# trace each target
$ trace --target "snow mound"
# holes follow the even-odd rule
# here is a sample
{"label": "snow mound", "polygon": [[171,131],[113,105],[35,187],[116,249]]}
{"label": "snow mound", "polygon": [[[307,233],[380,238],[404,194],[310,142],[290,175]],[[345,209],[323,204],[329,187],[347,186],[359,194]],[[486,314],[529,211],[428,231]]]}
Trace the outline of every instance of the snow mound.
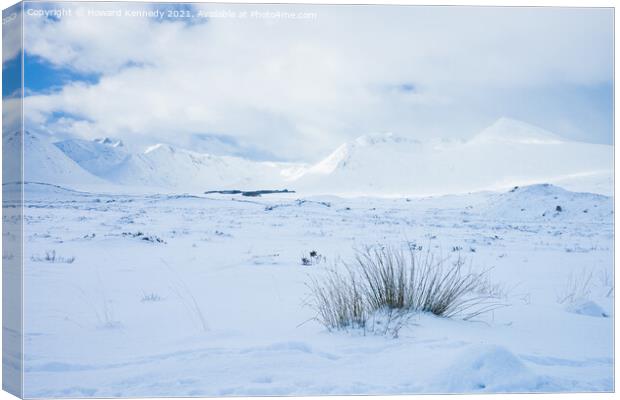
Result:
{"label": "snow mound", "polygon": [[566,306],[566,311],[577,314],[595,317],[609,317],[609,315],[605,312],[601,306],[594,302],[589,300],[583,300],[570,304]]}
{"label": "snow mound", "polygon": [[587,193],[571,192],[551,184],[537,184],[523,187],[515,187],[509,191],[493,197],[488,204],[487,215],[494,218],[503,219],[529,220],[542,218],[561,220],[565,219],[590,221],[608,219],[613,213],[613,203],[612,198],[602,195]]}
{"label": "snow mound", "polygon": [[456,359],[448,368],[440,372],[436,381],[436,391],[446,393],[506,392],[530,392],[544,390],[545,380],[533,373],[530,369],[526,367],[518,357],[504,347],[489,345],[479,345],[464,351]]}

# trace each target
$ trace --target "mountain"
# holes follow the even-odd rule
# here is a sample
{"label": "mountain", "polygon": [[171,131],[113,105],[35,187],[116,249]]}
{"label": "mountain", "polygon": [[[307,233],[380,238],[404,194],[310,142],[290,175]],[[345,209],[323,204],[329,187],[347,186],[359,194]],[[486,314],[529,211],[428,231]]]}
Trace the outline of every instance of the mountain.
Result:
{"label": "mountain", "polygon": [[[610,192],[609,179],[613,162],[613,146],[566,141],[554,134],[528,124],[503,117],[494,124],[467,141],[448,141],[436,140],[421,142],[388,134],[364,136],[341,146],[334,152],[296,177],[294,188],[304,191],[337,194],[364,195],[427,195],[468,192],[483,190],[499,190],[517,185],[561,182],[570,186],[575,179],[582,179],[576,187],[596,187],[597,191]],[[590,178],[597,179],[604,183],[590,186]]]}
{"label": "mountain", "polygon": [[[543,129],[516,120],[502,118],[468,140],[436,140],[421,141],[388,133],[364,135],[343,144],[325,157],[312,165],[262,161],[234,155],[220,155],[187,150],[164,144],[156,144],[140,152],[131,152],[120,141],[108,138],[92,141],[73,139],[53,143],[51,137],[27,134],[26,154],[29,179],[52,183],[71,182],[106,183],[128,187],[191,192],[213,190],[237,189],[241,190],[288,189],[311,194],[414,196],[470,192],[485,190],[504,190],[511,187],[542,183],[553,183],[571,190],[611,194],[613,186],[613,146],[569,141]],[[230,142],[231,149],[238,149],[237,143]]]}
{"label": "mountain", "polygon": [[504,117],[502,117],[493,124],[475,136],[471,142],[478,143],[529,144],[561,144],[563,141],[559,136],[543,129],[527,123]]}
{"label": "mountain", "polygon": [[144,152],[130,155],[122,162],[106,173],[105,178],[113,182],[123,184],[172,188],[184,191],[198,191],[222,189],[237,189],[242,188],[247,190],[282,187],[284,180],[284,175],[288,168],[286,164],[269,162],[258,162],[237,157],[203,154],[176,148],[172,146],[163,144],[158,144],[150,147]]}
{"label": "mountain", "polygon": [[[25,130],[23,136],[24,154],[23,167],[24,181],[35,182],[41,182],[61,185],[90,184],[105,184],[103,180],[91,174],[70,158],[53,143],[53,138],[45,135],[37,134]],[[21,151],[20,134],[17,132],[9,135],[3,135],[3,153],[16,154]],[[19,158],[12,158],[14,165],[12,169],[18,169]]]}
{"label": "mountain", "polygon": [[[391,133],[365,135],[342,145],[324,159],[297,175],[295,181],[295,186],[305,191],[314,191],[328,193],[358,194],[384,193],[389,192],[396,193],[400,190],[410,188],[414,181],[414,175],[425,172],[423,167],[430,164],[426,161],[432,153],[426,145],[414,140],[396,136]],[[417,165],[416,169],[412,168]]]}
{"label": "mountain", "polygon": [[177,148],[166,144],[156,144],[139,153],[131,153],[126,150],[121,141],[105,138],[91,141],[79,139],[70,139],[53,143],[63,154],[88,172],[109,183],[144,188],[156,188],[183,191],[196,191],[243,188],[247,190],[282,187],[287,177],[295,173],[296,164],[254,161],[238,157],[205,154]]}
{"label": "mountain", "polygon": [[106,176],[111,170],[117,167],[127,159],[129,155],[123,148],[122,141],[115,141],[108,138],[104,138],[91,141],[79,139],[72,139],[56,142],[55,145],[65,154],[87,171],[95,175],[102,177]]}
{"label": "mountain", "polygon": [[[362,168],[361,164],[365,164],[368,167],[372,167],[375,162],[381,163],[383,160],[372,158],[382,157],[382,152],[386,151],[390,152],[396,148],[400,148],[400,145],[404,145],[409,150],[413,150],[414,146],[419,145],[419,141],[404,138],[393,135],[393,133],[385,133],[383,134],[372,134],[359,137],[350,143],[346,143],[340,146],[332,153],[328,157],[307,169],[306,174],[311,175],[315,174],[322,175],[331,174],[343,169],[350,168]],[[366,149],[375,149],[370,152]]]}
{"label": "mountain", "polygon": [[97,138],[93,140],[94,142],[105,145],[115,148],[122,147],[124,146],[124,143],[120,140],[116,140],[111,138],[105,137],[103,138]]}

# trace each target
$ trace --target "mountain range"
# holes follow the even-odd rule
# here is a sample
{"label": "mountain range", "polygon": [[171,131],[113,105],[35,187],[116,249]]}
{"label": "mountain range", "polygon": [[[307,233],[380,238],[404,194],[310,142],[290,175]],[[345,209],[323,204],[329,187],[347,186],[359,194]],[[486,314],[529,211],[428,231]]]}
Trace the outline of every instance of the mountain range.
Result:
{"label": "mountain range", "polygon": [[[24,135],[24,180],[64,185],[76,188],[97,186],[107,190],[187,192],[234,189],[249,190],[286,188],[309,194],[366,195],[430,195],[504,189],[512,186],[539,183],[554,183],[571,190],[610,194],[613,190],[613,146],[570,141],[543,129],[512,119],[503,118],[468,140],[437,140],[420,141],[388,133],[364,135],[342,145],[314,164],[258,161],[235,155],[226,155],[197,152],[162,144],[155,144],[139,152],[131,152],[119,141],[106,138],[93,140],[75,139],[56,140],[52,137],[27,131]],[[6,151],[17,151],[19,144],[16,135],[5,135],[3,142]]]}

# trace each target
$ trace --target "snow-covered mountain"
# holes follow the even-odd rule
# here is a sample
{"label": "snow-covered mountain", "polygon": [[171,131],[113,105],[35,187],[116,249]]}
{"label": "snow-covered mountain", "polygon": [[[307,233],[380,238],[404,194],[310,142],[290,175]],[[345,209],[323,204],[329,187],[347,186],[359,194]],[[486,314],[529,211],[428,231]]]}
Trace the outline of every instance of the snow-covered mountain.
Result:
{"label": "snow-covered mountain", "polygon": [[[502,189],[517,185],[562,182],[570,185],[573,178],[581,179],[582,190],[591,190],[589,178],[603,180],[610,184],[613,152],[612,146],[566,141],[551,133],[522,122],[503,118],[468,141],[444,141],[440,140],[423,142],[401,138],[391,134],[364,136],[341,146],[333,153],[298,176],[296,180],[296,187],[305,190],[329,193],[408,195],[425,195],[466,192],[493,189]],[[604,185],[598,185],[598,190],[604,189]]]}
{"label": "snow-covered mountain", "polygon": [[86,170],[93,174],[104,178],[111,170],[117,167],[127,159],[129,155],[123,148],[122,141],[115,141],[108,138],[104,138],[91,141],[79,139],[69,139],[54,143],[60,150]]}
{"label": "snow-covered mountain", "polygon": [[73,139],[52,143],[51,138],[28,133],[26,148],[28,179],[52,183],[77,183],[96,184],[101,182],[136,187],[147,187],[178,191],[199,191],[225,189],[290,189],[307,193],[349,195],[428,195],[504,189],[519,185],[554,183],[571,190],[611,194],[613,185],[613,146],[569,141],[543,129],[507,118],[502,118],[469,140],[432,140],[423,142],[389,133],[365,135],[343,144],[325,158],[312,165],[257,161],[237,156],[208,154],[191,151],[164,144],[156,144],[140,152],[130,152],[120,141],[109,139],[92,141]]}
{"label": "snow-covered mountain", "polygon": [[285,181],[287,176],[294,173],[295,165],[283,163],[253,161],[238,157],[204,154],[177,148],[164,144],[157,144],[149,147],[142,152],[132,153],[126,150],[121,141],[106,138],[93,140],[69,139],[53,143],[67,157],[87,171],[112,184],[127,185],[142,188],[159,188],[183,191],[203,191],[207,189],[229,189],[241,187],[245,189],[258,189],[266,187],[280,187]]}
{"label": "snow-covered mountain", "polygon": [[133,154],[106,174],[105,178],[113,182],[124,184],[172,188],[184,191],[200,191],[216,189],[231,189],[236,188],[253,189],[279,187],[284,183],[283,171],[287,169],[287,164],[267,162],[258,162],[236,157],[211,155],[198,153],[163,144],[158,144],[148,148],[143,153]]}
{"label": "snow-covered mountain", "polygon": [[492,125],[485,129],[473,138],[471,142],[478,143],[496,143],[531,144],[560,144],[564,141],[557,135],[541,128],[523,122],[508,118],[502,117]]}
{"label": "snow-covered mountain", "polygon": [[[52,138],[47,136],[25,131],[23,137],[24,154],[23,165],[24,180],[31,182],[40,182],[64,185],[86,184],[90,185],[105,184],[104,180],[90,173],[69,157],[54,144]],[[16,154],[21,151],[21,136],[18,132],[8,135],[3,135],[3,149],[4,153]],[[10,168],[16,171],[20,169],[19,164],[22,160],[18,157],[10,157],[14,165]]]}

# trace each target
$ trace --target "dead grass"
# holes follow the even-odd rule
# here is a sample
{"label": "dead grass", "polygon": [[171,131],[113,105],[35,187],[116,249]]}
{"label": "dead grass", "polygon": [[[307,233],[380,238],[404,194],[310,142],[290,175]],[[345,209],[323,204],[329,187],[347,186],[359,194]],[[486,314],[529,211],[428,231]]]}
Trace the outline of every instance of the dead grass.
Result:
{"label": "dead grass", "polygon": [[481,289],[490,285],[485,272],[475,272],[465,268],[463,259],[459,256],[455,259],[450,257],[444,258],[434,255],[430,250],[422,252],[411,249],[405,251],[386,246],[375,246],[359,251],[352,263],[328,270],[325,275],[312,279],[309,285],[310,291],[311,305],[317,312],[316,319],[328,329],[368,328],[368,320],[379,312],[402,316],[413,313],[426,312],[442,317],[463,319],[467,320],[502,306],[497,297]]}

